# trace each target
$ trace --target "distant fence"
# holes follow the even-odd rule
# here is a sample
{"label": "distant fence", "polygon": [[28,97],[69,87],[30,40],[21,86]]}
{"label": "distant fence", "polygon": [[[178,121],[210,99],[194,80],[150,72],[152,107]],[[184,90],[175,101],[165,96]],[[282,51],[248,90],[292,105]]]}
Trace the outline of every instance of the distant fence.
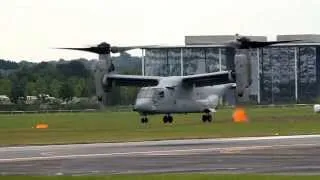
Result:
{"label": "distant fence", "polygon": [[45,109],[39,110],[0,110],[0,114],[24,114],[41,113],[63,113],[70,112],[68,113],[87,112],[96,112],[100,111],[113,112],[125,112],[132,111],[133,107],[134,106],[108,106],[101,110],[100,108],[86,109],[49,109],[43,110]]}
{"label": "distant fence", "polygon": [[55,113],[72,112],[95,112],[99,110],[96,109],[86,109],[82,110],[47,110],[31,111],[0,111],[0,114],[24,114],[41,113]]}
{"label": "distant fence", "polygon": [[[58,109],[38,110],[34,110],[32,111],[28,110],[24,111],[20,110],[4,111],[1,111],[0,109],[0,114],[23,114],[42,113],[63,113],[70,112],[68,113],[87,112],[97,112],[101,111],[108,112],[129,112],[133,110],[133,106],[131,105],[127,105],[129,106],[108,106],[106,107],[102,110],[98,108],[90,109]],[[251,108],[281,108],[300,107],[313,107],[314,104],[285,104],[281,105],[246,105],[246,107]],[[221,106],[217,109],[230,109],[235,108],[232,106]]]}
{"label": "distant fence", "polygon": [[10,104],[6,105],[2,104],[0,106],[0,111],[42,111],[61,110],[75,110],[94,109],[99,109],[99,106],[94,104],[69,104],[65,105],[55,104],[50,105],[46,104],[30,104],[32,105],[26,104]]}
{"label": "distant fence", "polygon": [[[298,107],[311,107],[315,104],[271,104],[267,105],[244,105],[245,107],[252,108],[283,108]],[[220,109],[227,108],[235,108],[232,106],[221,106]]]}

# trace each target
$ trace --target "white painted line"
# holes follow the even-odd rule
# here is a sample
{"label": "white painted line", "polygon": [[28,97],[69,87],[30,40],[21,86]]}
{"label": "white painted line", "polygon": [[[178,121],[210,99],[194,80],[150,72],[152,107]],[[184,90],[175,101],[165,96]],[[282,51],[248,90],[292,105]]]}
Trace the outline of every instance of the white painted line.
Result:
{"label": "white painted line", "polygon": [[184,153],[190,153],[188,154],[196,153],[213,152],[215,151],[220,153],[229,152],[231,151],[229,150],[238,151],[252,150],[265,149],[275,148],[302,147],[313,146],[316,144],[294,144],[290,145],[280,145],[258,146],[246,146],[232,147],[216,148],[182,149],[165,150],[159,151],[150,151],[130,152],[112,153],[90,154],[80,154],[72,155],[42,156],[28,157],[16,158],[0,159],[0,163],[13,162],[29,161],[44,160],[54,160],[82,158],[93,158],[102,157],[123,156],[128,156],[149,155],[155,156],[164,155],[187,155]]}
{"label": "white painted line", "polygon": [[41,152],[40,155],[43,156],[49,156],[55,154],[52,152]]}
{"label": "white painted line", "polygon": [[71,149],[95,147],[107,147],[140,146],[145,146],[168,145],[181,145],[186,144],[188,145],[210,143],[217,143],[226,142],[224,143],[233,142],[258,141],[263,140],[273,140],[296,139],[305,139],[320,138],[320,135],[294,135],[290,136],[274,136],[252,137],[248,137],[228,138],[224,138],[202,139],[197,139],[175,140],[171,140],[149,141],[135,142],[113,143],[104,143],[82,144],[77,144],[55,145],[49,145],[29,146],[7,147],[1,147],[0,152],[13,151],[17,151],[21,150],[25,151],[36,150],[45,150],[50,149],[52,152],[56,149]]}

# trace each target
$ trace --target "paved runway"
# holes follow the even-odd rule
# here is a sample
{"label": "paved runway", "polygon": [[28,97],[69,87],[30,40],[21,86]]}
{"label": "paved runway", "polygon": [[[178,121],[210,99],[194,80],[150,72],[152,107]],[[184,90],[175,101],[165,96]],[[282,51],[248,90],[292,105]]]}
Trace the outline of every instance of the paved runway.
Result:
{"label": "paved runway", "polygon": [[108,143],[64,145],[36,146],[12,147],[6,147],[0,148],[0,173],[3,175],[14,174],[18,175],[22,174],[41,175],[69,175],[98,174],[139,173],[164,172],[202,172],[225,173],[315,173],[320,174],[320,135],[306,135],[304,136],[296,136],[256,137],[221,139],[204,139],[182,140],[139,142],[127,143]]}

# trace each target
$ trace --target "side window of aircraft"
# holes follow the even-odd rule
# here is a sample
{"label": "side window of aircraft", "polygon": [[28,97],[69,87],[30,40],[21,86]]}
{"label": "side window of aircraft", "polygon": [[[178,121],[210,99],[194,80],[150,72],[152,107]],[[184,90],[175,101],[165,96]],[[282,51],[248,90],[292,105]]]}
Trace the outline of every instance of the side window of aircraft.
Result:
{"label": "side window of aircraft", "polygon": [[160,91],[159,93],[159,97],[162,98],[164,97],[164,91]]}

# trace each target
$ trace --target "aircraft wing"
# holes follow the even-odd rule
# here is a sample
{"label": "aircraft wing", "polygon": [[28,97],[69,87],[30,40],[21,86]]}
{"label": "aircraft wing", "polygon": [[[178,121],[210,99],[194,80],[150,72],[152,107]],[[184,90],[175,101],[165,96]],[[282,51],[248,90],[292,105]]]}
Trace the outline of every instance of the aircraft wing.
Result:
{"label": "aircraft wing", "polygon": [[220,71],[222,72],[217,72],[201,74],[192,75],[184,76],[182,80],[183,85],[195,86],[198,87],[209,86],[225,84],[231,83],[235,83],[235,73],[230,71]]}
{"label": "aircraft wing", "polygon": [[103,83],[109,85],[113,84],[117,86],[135,86],[139,87],[150,86],[155,86],[159,83],[160,77],[156,76],[148,76],[130,75],[112,74],[108,74],[104,76]]}
{"label": "aircraft wing", "polygon": [[271,45],[276,44],[288,43],[302,41],[300,40],[289,40],[287,41],[269,41],[265,42],[259,41],[249,41],[250,47],[253,48],[259,48]]}

